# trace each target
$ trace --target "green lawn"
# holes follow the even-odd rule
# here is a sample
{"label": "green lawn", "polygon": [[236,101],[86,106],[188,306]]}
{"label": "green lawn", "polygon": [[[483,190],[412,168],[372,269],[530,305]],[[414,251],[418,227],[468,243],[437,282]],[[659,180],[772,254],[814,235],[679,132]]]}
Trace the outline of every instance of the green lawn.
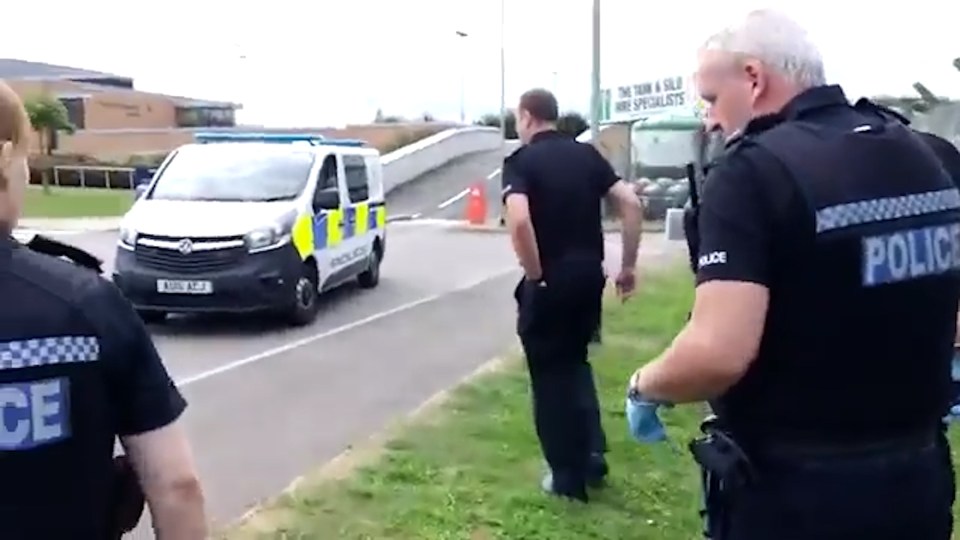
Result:
{"label": "green lawn", "polygon": [[235,540],[259,538],[369,540],[588,540],[689,540],[699,537],[700,524],[696,514],[699,500],[698,475],[684,445],[696,435],[703,410],[701,406],[677,407],[662,414],[673,442],[650,446],[638,445],[628,438],[622,411],[626,380],[636,367],[662,350],[682,324],[692,297],[689,275],[681,272],[647,278],[642,295],[623,306],[612,301],[606,308],[603,345],[594,351],[593,362],[596,369],[610,445],[611,480],[608,488],[594,493],[590,505],[564,502],[541,494],[538,485],[543,468],[530,417],[530,399],[525,375],[518,361],[457,390],[450,400],[406,426],[376,459],[361,456],[359,468],[351,475],[322,473],[308,478],[291,494],[222,537]]}
{"label": "green lawn", "polygon": [[23,217],[28,218],[65,218],[121,216],[129,209],[133,201],[133,192],[129,190],[116,189],[52,187],[50,194],[45,194],[40,187],[30,186],[27,190],[25,199]]}

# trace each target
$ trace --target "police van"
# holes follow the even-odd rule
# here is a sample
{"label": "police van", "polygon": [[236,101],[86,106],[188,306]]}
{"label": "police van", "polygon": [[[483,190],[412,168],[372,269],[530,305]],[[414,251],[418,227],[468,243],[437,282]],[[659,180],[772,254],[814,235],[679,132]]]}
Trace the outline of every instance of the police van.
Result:
{"label": "police van", "polygon": [[164,160],[150,183],[138,189],[138,199],[121,221],[113,280],[146,322],[160,322],[171,312],[274,312],[296,325],[308,324],[318,316],[318,294],[355,279],[364,289],[378,286],[386,241],[383,175],[378,150],[365,147],[362,141],[326,139],[313,134],[199,133],[194,143],[179,147]]}

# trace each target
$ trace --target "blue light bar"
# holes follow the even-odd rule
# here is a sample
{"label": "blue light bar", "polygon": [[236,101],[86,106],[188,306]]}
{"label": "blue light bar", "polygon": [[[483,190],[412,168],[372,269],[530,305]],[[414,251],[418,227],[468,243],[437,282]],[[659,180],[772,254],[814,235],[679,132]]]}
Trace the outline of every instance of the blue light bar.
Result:
{"label": "blue light bar", "polygon": [[273,143],[288,144],[300,142],[308,143],[312,146],[336,146],[361,147],[366,144],[363,140],[341,139],[328,139],[319,134],[299,133],[264,133],[242,132],[204,132],[195,134],[195,141],[202,144],[214,143],[243,142]]}

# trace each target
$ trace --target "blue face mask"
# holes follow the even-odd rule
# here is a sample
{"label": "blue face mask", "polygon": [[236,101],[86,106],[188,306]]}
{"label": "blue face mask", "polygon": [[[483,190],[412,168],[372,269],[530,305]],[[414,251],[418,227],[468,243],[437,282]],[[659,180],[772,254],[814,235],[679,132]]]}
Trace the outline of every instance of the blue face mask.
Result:
{"label": "blue face mask", "polygon": [[629,432],[634,439],[642,443],[652,443],[664,441],[667,437],[664,427],[657,414],[660,404],[644,400],[636,391],[630,391],[626,399],[625,409]]}

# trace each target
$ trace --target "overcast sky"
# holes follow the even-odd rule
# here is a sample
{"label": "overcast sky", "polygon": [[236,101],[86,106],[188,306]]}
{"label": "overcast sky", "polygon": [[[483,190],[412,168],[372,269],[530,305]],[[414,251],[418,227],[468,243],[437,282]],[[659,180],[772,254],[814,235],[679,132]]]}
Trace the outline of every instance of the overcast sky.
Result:
{"label": "overcast sky", "polygon": [[[493,0],[273,0],[266,2],[229,2],[222,0],[86,0],[72,3],[18,2],[4,8],[4,28],[0,35],[0,56],[80,67],[133,77],[139,89],[203,98],[238,101],[246,105],[239,121],[272,125],[330,125],[370,121],[379,107],[387,114],[416,115],[425,112],[453,121],[459,117],[461,80],[465,81],[465,99],[468,118],[500,110],[500,2]],[[944,0],[924,2],[938,7],[934,16],[917,17],[891,3],[712,0],[644,2],[637,0],[602,0],[602,78],[604,87],[693,72],[696,46],[726,22],[751,8],[774,7],[790,14],[806,25],[823,50],[829,78],[846,86],[849,94],[913,94],[909,86],[919,78],[937,93],[960,97],[960,74],[949,63],[960,54],[956,26],[960,16],[960,3]],[[506,89],[510,107],[522,91],[535,85],[554,88],[564,108],[586,110],[589,101],[591,0],[506,0]],[[456,30],[469,34],[458,39]]]}

